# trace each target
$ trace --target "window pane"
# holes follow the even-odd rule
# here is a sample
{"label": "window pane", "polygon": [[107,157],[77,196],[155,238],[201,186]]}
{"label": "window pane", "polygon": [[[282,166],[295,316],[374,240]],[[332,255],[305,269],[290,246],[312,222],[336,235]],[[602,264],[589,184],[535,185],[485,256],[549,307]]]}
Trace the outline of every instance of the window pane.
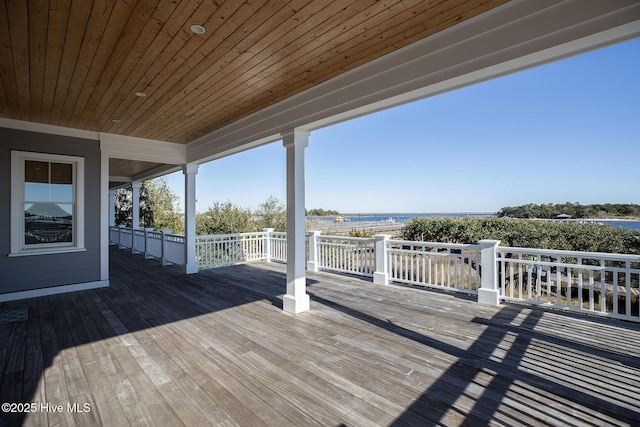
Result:
{"label": "window pane", "polygon": [[59,184],[52,184],[50,187],[50,201],[63,202],[73,202],[73,187],[71,184],[67,185]]}
{"label": "window pane", "polygon": [[50,201],[63,202],[73,202],[73,187],[72,174],[73,168],[71,164],[59,163],[51,163],[51,176]]}
{"label": "window pane", "polygon": [[49,201],[50,197],[49,192],[50,188],[49,184],[35,183],[29,183],[25,182],[25,201]]}
{"label": "window pane", "polygon": [[26,160],[25,163],[25,201],[34,202],[40,201],[63,202],[73,202],[73,165],[66,163],[52,163]]}
{"label": "window pane", "polygon": [[25,160],[25,182],[38,183],[42,183],[49,184],[49,163],[47,162]]}
{"label": "window pane", "polygon": [[36,204],[25,204],[24,214],[25,218],[25,245],[73,242],[73,204],[67,204],[34,203]]}
{"label": "window pane", "polygon": [[60,163],[51,163],[51,184],[72,184],[72,164]]}

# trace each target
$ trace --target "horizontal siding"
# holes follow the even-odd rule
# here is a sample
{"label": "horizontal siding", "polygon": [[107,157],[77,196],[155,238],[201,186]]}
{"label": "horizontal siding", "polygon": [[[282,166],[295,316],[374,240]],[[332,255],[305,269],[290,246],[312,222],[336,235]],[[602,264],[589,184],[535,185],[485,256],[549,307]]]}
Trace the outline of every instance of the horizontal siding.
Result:
{"label": "horizontal siding", "polygon": [[[100,149],[97,141],[9,129],[0,128],[0,293],[5,293],[95,281],[100,280]],[[16,150],[85,157],[85,252],[28,256],[22,257],[8,257],[11,246],[10,238],[11,198],[11,169],[10,164],[11,150]]]}

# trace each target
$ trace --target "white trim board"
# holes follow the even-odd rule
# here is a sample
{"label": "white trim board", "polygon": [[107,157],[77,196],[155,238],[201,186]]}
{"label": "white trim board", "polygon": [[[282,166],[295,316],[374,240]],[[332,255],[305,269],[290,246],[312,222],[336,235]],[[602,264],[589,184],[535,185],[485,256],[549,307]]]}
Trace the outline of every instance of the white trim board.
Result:
{"label": "white trim board", "polygon": [[0,117],[0,127],[12,129],[36,132],[64,136],[87,139],[94,140],[99,140],[99,133],[97,132],[73,128],[64,127],[32,122],[18,120],[5,118]]}
{"label": "white trim board", "polygon": [[63,127],[5,118],[0,117],[0,128],[5,128],[78,138],[100,141],[101,150],[108,153],[110,157],[131,160],[163,163],[174,165],[186,163],[186,146],[181,144],[128,136]]}
{"label": "white trim board", "polygon": [[12,301],[59,294],[79,291],[100,288],[109,286],[109,280],[102,280],[100,281],[88,282],[76,284],[50,287],[38,289],[22,291],[0,294],[0,302]]}

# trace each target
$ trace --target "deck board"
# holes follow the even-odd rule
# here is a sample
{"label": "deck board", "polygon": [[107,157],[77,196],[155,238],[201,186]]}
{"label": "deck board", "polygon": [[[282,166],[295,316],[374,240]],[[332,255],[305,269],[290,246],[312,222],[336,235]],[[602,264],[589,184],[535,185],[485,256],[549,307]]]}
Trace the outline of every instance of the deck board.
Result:
{"label": "deck board", "polygon": [[[638,377],[640,373],[640,324],[569,314],[520,305],[484,306],[464,296],[397,285],[383,286],[356,277],[325,273],[308,273],[311,311],[294,316],[281,310],[285,279],[284,265],[259,263],[214,269],[187,276],[179,270],[111,248],[111,287],[0,304],[0,310],[29,308],[28,321],[0,325],[0,398],[5,402],[65,404],[63,413],[0,414],[0,427],[22,422],[26,425],[161,425],[282,426],[482,425],[636,425],[640,417]],[[90,413],[68,413],[66,403],[91,404]]]}

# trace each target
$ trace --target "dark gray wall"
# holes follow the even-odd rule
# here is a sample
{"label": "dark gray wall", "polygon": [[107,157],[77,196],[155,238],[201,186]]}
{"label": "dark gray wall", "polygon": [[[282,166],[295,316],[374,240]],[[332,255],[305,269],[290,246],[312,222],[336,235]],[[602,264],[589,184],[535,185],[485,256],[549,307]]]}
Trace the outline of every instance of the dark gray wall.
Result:
{"label": "dark gray wall", "polygon": [[[9,129],[0,128],[0,294],[5,293],[95,281],[100,280],[100,150],[98,141]],[[39,255],[16,257],[7,257],[11,249],[10,219],[11,215],[11,150],[34,152],[84,157],[85,181],[85,252]]]}

